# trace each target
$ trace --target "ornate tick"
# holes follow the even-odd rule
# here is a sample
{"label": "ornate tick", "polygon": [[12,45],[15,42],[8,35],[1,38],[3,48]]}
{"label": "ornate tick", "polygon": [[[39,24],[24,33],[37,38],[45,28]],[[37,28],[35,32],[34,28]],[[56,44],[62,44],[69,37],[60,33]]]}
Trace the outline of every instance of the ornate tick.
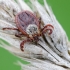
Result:
{"label": "ornate tick", "polygon": [[[43,33],[44,33],[49,30],[50,32],[49,32],[49,36],[52,33],[52,29],[51,28],[55,28],[51,24],[46,25],[44,28],[41,28],[41,19],[39,19],[31,12],[30,11],[23,11],[19,13],[15,16],[16,26],[17,26],[17,28],[3,28],[4,31],[5,29],[10,29],[10,30],[18,30],[19,32],[22,32],[20,34],[17,35],[17,34],[15,34],[16,36],[21,37],[21,35],[25,35],[27,38],[27,39],[22,41],[20,45],[20,48],[23,51],[24,43],[31,41],[31,42],[37,42],[39,40],[39,36],[43,35]],[[50,27],[51,27],[51,28]]]}

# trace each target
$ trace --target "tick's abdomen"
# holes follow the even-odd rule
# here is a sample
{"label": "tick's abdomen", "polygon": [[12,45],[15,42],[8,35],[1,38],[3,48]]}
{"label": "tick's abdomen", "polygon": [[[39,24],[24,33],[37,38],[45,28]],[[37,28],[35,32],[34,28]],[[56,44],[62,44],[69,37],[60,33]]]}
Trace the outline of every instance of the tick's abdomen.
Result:
{"label": "tick's abdomen", "polygon": [[24,11],[20,13],[16,16],[16,21],[17,23],[15,24],[19,24],[17,26],[19,29],[20,31],[20,28],[24,31],[26,32],[26,28],[31,24],[33,24],[37,25],[38,23],[38,21],[34,14],[30,13],[32,12],[26,11]]}
{"label": "tick's abdomen", "polygon": [[18,14],[19,24],[21,20],[23,22],[27,25],[30,24],[36,24],[37,20],[33,14],[31,13],[32,14],[25,12],[20,13],[22,14]]}

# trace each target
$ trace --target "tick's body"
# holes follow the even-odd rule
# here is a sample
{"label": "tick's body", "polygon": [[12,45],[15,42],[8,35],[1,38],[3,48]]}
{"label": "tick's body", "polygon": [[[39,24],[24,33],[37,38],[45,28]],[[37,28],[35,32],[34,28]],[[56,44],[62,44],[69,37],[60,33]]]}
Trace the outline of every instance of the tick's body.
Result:
{"label": "tick's body", "polygon": [[39,27],[39,20],[35,17],[37,16],[34,16],[31,12],[27,11],[22,11],[24,12],[20,12],[17,16],[16,14],[16,24],[18,28],[22,33],[23,34],[29,37],[29,35],[27,30],[28,26],[30,28],[33,24],[33,26],[37,26],[39,30],[40,25]]}
{"label": "tick's body", "polygon": [[47,25],[46,25],[42,30],[40,26],[41,26],[40,22],[41,24],[41,20],[38,19],[34,14],[29,11],[24,11],[19,13],[18,13],[15,18],[16,20],[15,19],[16,23],[17,29],[13,28],[3,28],[3,30],[8,29],[18,30],[18,31],[22,33],[19,35],[18,33],[18,36],[24,35],[27,37],[27,40],[22,41],[20,45],[20,48],[23,52],[24,43],[28,41],[33,41],[37,42],[39,40],[39,36],[40,36],[47,31],[50,30],[49,34],[53,33],[52,32],[52,29],[48,27],[52,27],[53,29],[53,26],[49,24]]}

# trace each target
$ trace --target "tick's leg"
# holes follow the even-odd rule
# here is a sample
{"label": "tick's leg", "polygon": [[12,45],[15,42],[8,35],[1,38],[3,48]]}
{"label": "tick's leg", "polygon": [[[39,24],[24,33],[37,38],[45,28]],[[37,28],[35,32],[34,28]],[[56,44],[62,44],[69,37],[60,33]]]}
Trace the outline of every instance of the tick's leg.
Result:
{"label": "tick's leg", "polygon": [[52,30],[55,28],[50,24],[46,25],[41,31],[42,31],[42,34],[46,32],[46,31],[50,31],[49,34],[49,35],[52,34]]}
{"label": "tick's leg", "polygon": [[24,51],[24,48],[23,50],[24,46],[24,42],[25,43],[33,40],[29,39],[28,39],[23,41],[22,41],[20,45],[21,52],[22,51]]}
{"label": "tick's leg", "polygon": [[2,29],[5,30],[7,29],[10,30],[18,30],[18,28],[10,28],[6,27],[4,28]]}
{"label": "tick's leg", "polygon": [[14,35],[17,37],[21,37],[23,34],[19,32]]}
{"label": "tick's leg", "polygon": [[41,23],[41,17],[38,19],[39,23]]}

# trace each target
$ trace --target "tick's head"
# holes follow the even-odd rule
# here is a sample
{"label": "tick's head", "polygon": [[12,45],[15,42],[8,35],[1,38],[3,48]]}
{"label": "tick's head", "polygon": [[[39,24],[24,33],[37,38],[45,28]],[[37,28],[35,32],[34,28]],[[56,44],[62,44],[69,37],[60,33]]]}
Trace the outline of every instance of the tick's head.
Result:
{"label": "tick's head", "polygon": [[26,29],[27,34],[30,36],[32,36],[40,34],[40,32],[38,26],[34,24],[32,24],[28,25],[28,27]]}

